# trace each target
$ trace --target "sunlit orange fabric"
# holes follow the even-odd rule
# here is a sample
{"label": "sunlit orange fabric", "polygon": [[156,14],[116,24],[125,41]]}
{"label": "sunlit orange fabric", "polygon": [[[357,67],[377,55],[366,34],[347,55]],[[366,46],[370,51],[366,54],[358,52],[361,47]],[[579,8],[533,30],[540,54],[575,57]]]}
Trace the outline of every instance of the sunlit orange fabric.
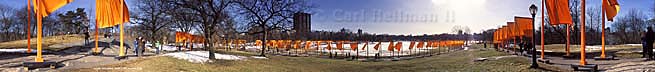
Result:
{"label": "sunlit orange fabric", "polygon": [[184,32],[176,32],[176,39],[175,37],[176,42],[186,42],[189,41],[187,42],[192,42],[191,39],[193,36],[191,34]]}
{"label": "sunlit orange fabric", "polygon": [[333,42],[329,41],[325,42],[327,43],[327,48],[326,46],[327,50],[331,50],[332,46],[331,48],[331,43]]}
{"label": "sunlit orange fabric", "polygon": [[422,41],[418,43],[416,47],[417,48],[421,49],[419,48],[423,48],[424,44],[424,41],[423,43]]}
{"label": "sunlit orange fabric", "polygon": [[[194,42],[195,43],[204,43],[204,37],[197,35],[190,35],[189,33],[190,37],[190,41]],[[241,40],[238,42],[244,43],[245,41],[246,40]]]}
{"label": "sunlit orange fabric", "polygon": [[358,43],[356,42],[352,42],[354,43],[350,43],[350,46],[353,51],[357,50],[358,48]]}
{"label": "sunlit orange fabric", "polygon": [[387,50],[390,51],[394,51],[394,42],[392,41],[388,43],[390,44],[389,45]]}
{"label": "sunlit orange fabric", "polygon": [[319,49],[320,47],[320,43],[321,45],[322,41],[315,41],[316,49]]}
{"label": "sunlit orange fabric", "polygon": [[503,34],[504,36],[503,32],[504,32],[502,27],[497,30],[498,36],[498,40],[501,41],[503,40]]}
{"label": "sunlit orange fabric", "polygon": [[495,33],[497,33],[497,37],[498,39],[496,40],[501,41],[502,39],[502,33],[503,35],[502,31],[502,27],[496,30],[498,31]]}
{"label": "sunlit orange fabric", "polygon": [[397,42],[395,46],[395,49],[399,51],[400,51],[400,50],[402,47],[402,42]]}
{"label": "sunlit orange fabric", "polygon": [[519,26],[518,29],[519,27],[519,31],[518,33],[522,36],[532,37],[532,31],[534,30],[533,27],[532,18],[522,17],[515,17],[515,21],[518,26]]}
{"label": "sunlit orange fabric", "polygon": [[378,42],[374,47],[375,50],[378,50],[380,46],[381,42]]}
{"label": "sunlit orange fabric", "polygon": [[287,41],[282,40],[278,40],[277,45],[278,48],[282,48],[287,47],[285,46],[286,42]]}
{"label": "sunlit orange fabric", "polygon": [[499,29],[496,29],[493,34],[493,43],[499,43],[499,35],[498,37],[499,33]]}
{"label": "sunlit orange fabric", "polygon": [[73,1],[74,0],[33,0],[31,1],[33,5],[35,5],[33,9],[35,13],[39,14],[43,17],[45,17],[47,16],[58,9],[59,8],[60,8],[69,3]]}
{"label": "sunlit orange fabric", "polygon": [[292,44],[292,40],[285,40],[284,47],[282,48],[291,48]]}
{"label": "sunlit orange fabric", "polygon": [[306,41],[305,44],[305,48],[304,46],[305,49],[309,49],[312,43],[311,41]]}
{"label": "sunlit orange fabric", "polygon": [[515,36],[519,36],[517,35],[516,24],[513,22],[507,22],[507,27],[509,39],[513,39]]}
{"label": "sunlit orange fabric", "polygon": [[410,44],[408,49],[413,49],[414,45],[415,47],[415,42],[413,40]]}
{"label": "sunlit orange fabric", "polygon": [[129,21],[129,11],[127,7],[127,4],[123,1],[125,0],[96,0],[96,14],[97,24],[99,28],[103,28],[115,26]]}
{"label": "sunlit orange fabric", "polygon": [[426,43],[426,47],[433,47],[433,46],[435,42],[433,41],[429,41]]}
{"label": "sunlit orange fabric", "polygon": [[551,25],[568,24],[572,24],[572,19],[571,15],[569,11],[569,0],[546,0],[546,7],[548,15],[548,19],[549,19]]}
{"label": "sunlit orange fabric", "polygon": [[260,40],[256,40],[255,43],[256,46],[261,46],[262,45],[262,41]]}
{"label": "sunlit orange fabric", "polygon": [[504,33],[503,31],[504,35],[504,38],[502,39],[506,40],[510,39],[510,31],[508,26],[505,26],[503,29]]}
{"label": "sunlit orange fabric", "polygon": [[266,43],[269,45],[267,46],[277,47],[277,43],[276,45],[277,41],[275,40],[270,40],[270,42]]}
{"label": "sunlit orange fabric", "polygon": [[620,9],[619,2],[618,4],[617,0],[603,0],[603,4],[602,4],[604,9],[606,13],[606,18],[607,16],[608,21],[613,21],[613,19],[618,13]]}
{"label": "sunlit orange fabric", "polygon": [[338,51],[339,50],[343,50],[343,41],[338,41],[336,46],[337,46]]}
{"label": "sunlit orange fabric", "polygon": [[295,41],[293,45],[293,48],[296,49],[300,48],[300,45],[301,41]]}

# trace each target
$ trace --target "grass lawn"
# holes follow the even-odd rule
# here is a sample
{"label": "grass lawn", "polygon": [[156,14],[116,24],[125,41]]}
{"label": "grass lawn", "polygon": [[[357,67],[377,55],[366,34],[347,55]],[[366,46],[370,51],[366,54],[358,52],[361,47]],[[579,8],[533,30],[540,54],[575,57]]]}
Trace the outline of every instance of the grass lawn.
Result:
{"label": "grass lawn", "polygon": [[[48,47],[48,46],[57,44],[75,42],[79,42],[84,40],[84,35],[74,34],[72,35],[67,35],[53,36],[43,37],[43,43],[42,41],[43,49],[46,50],[57,51],[62,49],[64,48],[54,48]],[[23,48],[27,48],[27,40],[15,40],[17,41],[0,42],[0,49],[14,49]],[[31,44],[31,48],[36,49],[37,43],[37,39],[38,38],[34,37],[30,40]]]}
{"label": "grass lawn", "polygon": [[[197,63],[193,63],[182,60],[164,56],[129,61],[122,63],[105,65],[93,68],[65,70],[63,71],[111,71],[146,72],[162,72],[179,71],[202,72],[381,72],[395,72],[440,71],[461,71],[465,72],[494,71],[520,72],[533,71],[540,71],[542,70],[528,68],[530,64],[527,59],[519,57],[508,57],[497,60],[493,60],[481,62],[473,62],[473,59],[480,57],[485,57],[504,56],[508,54],[497,52],[494,50],[483,50],[473,49],[475,50],[463,51],[458,51],[440,55],[425,58],[421,58],[409,60],[395,61],[367,62],[351,61],[332,59],[327,59],[312,57],[297,57],[275,56],[269,55],[267,59],[250,59],[238,61],[234,61],[218,60],[212,63],[201,64]],[[101,68],[127,68],[125,69],[99,69]]]}

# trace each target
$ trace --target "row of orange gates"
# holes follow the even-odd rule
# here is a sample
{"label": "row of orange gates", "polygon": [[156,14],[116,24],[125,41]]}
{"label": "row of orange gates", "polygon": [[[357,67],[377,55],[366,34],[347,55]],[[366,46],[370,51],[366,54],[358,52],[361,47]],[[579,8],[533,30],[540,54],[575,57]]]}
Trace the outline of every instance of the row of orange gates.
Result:
{"label": "row of orange gates", "polygon": [[[255,42],[255,46],[259,46],[266,45],[266,47],[278,49],[292,49],[306,51],[315,49],[316,51],[321,50],[327,50],[331,52],[333,51],[331,50],[345,50],[344,46],[345,44],[349,44],[350,46],[350,50],[360,52],[357,50],[364,50],[368,49],[369,42],[370,43],[376,43],[374,42],[350,41],[334,41],[322,40],[314,41],[292,40],[268,40],[266,44],[263,44],[261,40],[256,40]],[[454,40],[451,41],[423,41],[417,42],[415,41],[411,41],[408,48],[406,49],[412,50],[417,49],[430,48],[445,47],[458,46],[462,46],[466,43],[464,41]],[[397,42],[393,44],[395,42],[391,41],[387,48],[387,51],[395,52],[393,51],[402,52],[403,42]],[[380,51],[381,46],[382,42],[377,42],[373,47],[374,50]],[[363,45],[362,48],[358,48],[360,43],[364,43],[364,47]],[[323,49],[320,45],[326,45]],[[332,46],[332,44],[334,44],[337,46]]]}
{"label": "row of orange gates", "polygon": [[[544,54],[544,48],[545,50],[544,41],[544,26],[545,22],[544,18],[545,17],[544,11],[547,11],[548,19],[549,24],[554,25],[566,25],[566,33],[567,37],[566,44],[566,56],[570,56],[569,52],[570,38],[570,29],[573,25],[574,21],[569,10],[569,0],[541,0],[541,25],[541,54],[540,59],[543,60],[545,55]],[[512,43],[516,44],[516,40],[522,41],[520,40],[526,41],[522,38],[526,37],[531,39],[532,43],[536,43],[532,37],[534,37],[532,33],[534,30],[532,18],[524,17],[515,17],[515,22],[507,22],[507,25],[501,27],[497,29],[494,33],[493,39],[493,43],[494,43],[500,46],[504,46]],[[608,21],[613,21],[613,19],[618,13],[620,9],[619,4],[617,0],[602,0],[601,17],[603,19],[601,29],[605,29],[606,16]],[[580,35],[581,39],[580,48],[580,65],[572,65],[576,70],[578,66],[579,67],[587,67],[588,64],[585,60],[585,28],[580,28]],[[582,12],[580,17],[579,27],[585,27],[585,13],[585,0],[581,0],[581,4],[580,7]],[[605,30],[602,30],[602,43],[601,54],[599,59],[606,59],[605,48]],[[532,13],[533,17],[536,12]],[[590,66],[596,66],[595,64]],[[536,6],[532,5],[536,8]]]}

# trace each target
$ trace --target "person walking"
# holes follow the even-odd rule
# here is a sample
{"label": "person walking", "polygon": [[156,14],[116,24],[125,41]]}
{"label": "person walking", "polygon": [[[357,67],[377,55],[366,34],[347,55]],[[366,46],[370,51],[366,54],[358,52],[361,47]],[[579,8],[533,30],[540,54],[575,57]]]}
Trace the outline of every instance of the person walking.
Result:
{"label": "person walking", "polygon": [[647,54],[648,55],[646,50],[647,50],[648,43],[647,42],[648,40],[646,35],[646,31],[643,31],[639,34],[641,34],[641,39],[642,49],[642,53],[641,51],[642,57],[640,58],[647,58]]}
{"label": "person walking", "polygon": [[134,54],[137,55],[138,55],[137,50],[138,52],[139,46],[139,41],[138,43],[139,39],[140,38],[135,38],[134,43],[134,47],[133,45],[134,49]]}
{"label": "person walking", "polygon": [[654,55],[653,57],[653,51],[652,52],[653,47],[653,43],[655,39],[655,38],[652,37],[655,37],[655,32],[653,32],[652,27],[647,27],[646,38],[647,39],[645,47],[646,57],[649,59],[653,59]]}
{"label": "person walking", "polygon": [[156,41],[154,46],[153,46],[156,50],[156,54],[159,54],[161,48],[160,43],[159,41]]}
{"label": "person walking", "polygon": [[89,32],[88,31],[84,31],[83,35],[84,33],[84,43],[86,44],[90,43],[88,41],[90,37]]}
{"label": "person walking", "polygon": [[145,51],[145,46],[146,42],[145,44],[145,39],[144,39],[141,37],[139,37],[139,42],[138,40],[139,44],[138,47],[139,47],[137,56],[138,55],[140,58],[142,56],[144,51]]}

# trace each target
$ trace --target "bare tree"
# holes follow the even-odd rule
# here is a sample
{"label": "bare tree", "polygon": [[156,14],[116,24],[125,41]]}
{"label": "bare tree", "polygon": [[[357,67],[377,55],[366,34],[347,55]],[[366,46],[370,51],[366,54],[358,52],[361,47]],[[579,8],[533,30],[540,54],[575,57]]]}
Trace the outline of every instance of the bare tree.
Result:
{"label": "bare tree", "polygon": [[586,9],[586,13],[585,13],[587,17],[586,18],[586,23],[585,23],[587,27],[585,27],[587,31],[585,32],[589,35],[586,35],[587,38],[589,38],[585,40],[590,44],[601,44],[601,35],[600,33],[603,28],[601,26],[602,19],[601,16],[601,12],[602,12],[600,8],[601,8],[599,4],[598,6],[588,6]]}
{"label": "bare tree", "polygon": [[618,43],[623,43],[621,44],[630,43],[640,43],[640,39],[639,39],[641,34],[640,33],[645,31],[647,29],[645,28],[651,25],[646,24],[644,20],[645,20],[644,14],[640,11],[636,9],[625,9],[627,13],[625,16],[619,17],[618,18],[614,24],[612,24],[613,29],[615,33],[611,34],[619,40]]}
{"label": "bare tree", "polygon": [[170,4],[175,5],[175,9],[185,10],[189,10],[188,11],[184,11],[178,12],[176,13],[192,15],[195,20],[192,20],[193,24],[201,24],[196,27],[205,37],[205,42],[204,47],[208,49],[209,51],[209,58],[211,59],[215,59],[214,56],[214,40],[216,33],[220,32],[221,28],[222,24],[226,24],[226,20],[230,19],[228,14],[226,12],[227,7],[229,7],[230,1],[228,0],[218,0],[220,1],[214,0],[167,0],[167,4]]}
{"label": "bare tree", "polygon": [[[136,14],[136,15],[131,16],[133,20],[130,22],[134,24],[139,24],[138,29],[141,29],[147,31],[149,31],[145,34],[148,35],[150,41],[161,40],[162,36],[162,34],[158,32],[163,29],[168,28],[172,23],[171,18],[173,17],[165,12],[174,10],[173,5],[169,4],[166,4],[166,2],[161,0],[137,0],[136,9],[137,13],[130,13],[132,14]],[[168,33],[164,33],[165,36]]]}
{"label": "bare tree", "polygon": [[1,22],[0,29],[2,33],[3,31],[4,35],[2,35],[2,40],[0,40],[1,41],[11,40],[12,38],[10,33],[12,32],[9,29],[13,28],[15,25],[15,20],[14,16],[15,10],[12,8],[8,6],[4,5],[0,5],[0,24]]}
{"label": "bare tree", "polygon": [[[260,30],[258,31],[251,31],[247,33],[252,34],[263,34],[262,40],[265,45],[267,39],[268,31],[277,30],[281,30],[283,31],[290,30],[292,19],[293,14],[299,12],[309,9],[309,5],[303,0],[234,0],[238,6],[238,13],[244,16],[244,17],[249,22],[246,22],[248,28],[250,28],[246,30]],[[266,47],[262,45],[260,56],[265,56],[264,52],[265,52]],[[260,29],[252,29],[254,28],[262,28]]]}

